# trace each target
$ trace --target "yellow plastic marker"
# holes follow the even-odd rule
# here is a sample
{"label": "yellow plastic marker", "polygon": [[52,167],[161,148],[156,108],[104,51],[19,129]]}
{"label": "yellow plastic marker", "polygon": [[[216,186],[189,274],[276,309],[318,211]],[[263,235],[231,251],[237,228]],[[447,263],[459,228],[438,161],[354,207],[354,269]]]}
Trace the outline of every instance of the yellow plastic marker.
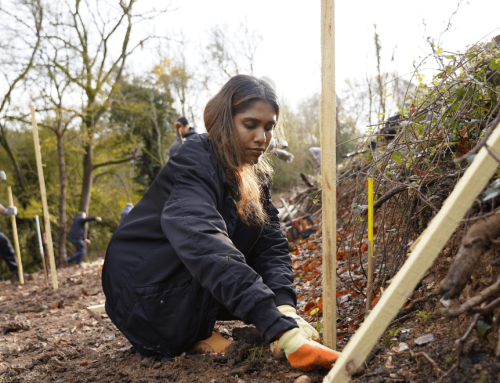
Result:
{"label": "yellow plastic marker", "polygon": [[[11,215],[12,224],[12,228],[14,240],[16,256],[17,257],[18,269],[18,276],[20,284],[24,284],[24,278],[22,265],[21,260],[21,256],[20,251],[18,234],[17,229],[17,225],[15,215]],[[8,187],[9,204],[10,206],[14,206],[11,186]]]}
{"label": "yellow plastic marker", "polygon": [[373,212],[374,214],[373,205],[373,179],[368,177],[368,239],[370,244],[369,248],[368,267],[367,295],[366,306],[367,311],[371,310],[372,295],[373,285]]}

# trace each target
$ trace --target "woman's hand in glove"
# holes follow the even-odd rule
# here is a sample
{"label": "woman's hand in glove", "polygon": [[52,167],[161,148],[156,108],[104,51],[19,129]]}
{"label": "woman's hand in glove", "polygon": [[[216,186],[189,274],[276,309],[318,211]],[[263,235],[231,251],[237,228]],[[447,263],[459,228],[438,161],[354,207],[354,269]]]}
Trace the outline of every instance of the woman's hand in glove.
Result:
{"label": "woman's hand in glove", "polygon": [[279,349],[284,350],[286,356],[293,368],[303,371],[309,371],[323,367],[321,368],[331,369],[335,360],[340,356],[340,353],[332,350],[314,341],[305,338],[300,328],[295,328],[284,333],[280,338],[277,345]]}
{"label": "woman's hand in glove", "polygon": [[308,323],[297,314],[295,308],[289,305],[282,305],[277,307],[282,314],[286,316],[294,319],[299,327],[304,333],[304,337],[308,340],[314,339],[319,340],[320,338],[319,333]]}

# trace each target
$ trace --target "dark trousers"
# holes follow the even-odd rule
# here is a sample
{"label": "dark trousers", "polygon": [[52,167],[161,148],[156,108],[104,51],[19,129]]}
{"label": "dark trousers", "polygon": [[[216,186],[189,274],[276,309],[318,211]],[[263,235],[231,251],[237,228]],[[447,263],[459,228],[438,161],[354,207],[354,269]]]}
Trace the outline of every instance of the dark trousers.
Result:
{"label": "dark trousers", "polygon": [[5,261],[11,272],[17,274],[18,270],[17,269],[17,262],[14,250],[8,238],[0,231],[0,254],[4,261]]}
{"label": "dark trousers", "polygon": [[86,253],[86,249],[85,244],[83,238],[81,239],[73,239],[69,238],[70,241],[74,246],[76,250],[77,251],[66,260],[68,264],[74,261],[75,261],[76,264],[80,264],[83,260],[84,257]]}
{"label": "dark trousers", "polygon": [[[203,289],[202,297],[196,296],[197,305],[195,310],[211,312],[206,317],[206,321],[198,322],[192,322],[189,318],[185,318],[184,322],[193,324],[191,328],[183,327],[174,322],[180,320],[176,314],[189,299],[184,299],[185,295],[180,294],[171,296],[164,292],[149,295],[135,304],[132,314],[128,314],[127,327],[123,327],[115,322],[116,315],[106,308],[109,316],[138,352],[144,357],[155,356],[164,357],[167,361],[193,346],[185,341],[193,338],[187,332],[198,334],[198,341],[206,339],[211,336],[216,321],[241,320],[235,316],[222,304],[214,299],[207,290]],[[249,227],[238,221],[232,240],[237,249],[241,251],[250,267],[254,268],[255,261],[250,255],[251,250],[259,238],[262,231],[262,227]],[[184,328],[179,333],[173,344],[160,346],[162,332],[169,321],[172,321],[172,326]],[[165,308],[155,309],[154,299],[159,300],[166,299]],[[167,354],[162,350],[169,350]],[[166,308],[171,305],[171,309]]]}

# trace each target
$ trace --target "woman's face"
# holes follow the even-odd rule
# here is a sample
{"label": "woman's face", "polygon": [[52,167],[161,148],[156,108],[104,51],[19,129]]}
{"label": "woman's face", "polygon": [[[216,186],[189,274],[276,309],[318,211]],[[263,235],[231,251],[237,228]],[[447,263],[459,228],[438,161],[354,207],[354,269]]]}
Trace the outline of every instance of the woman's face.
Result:
{"label": "woman's face", "polygon": [[256,164],[267,148],[273,136],[273,131],[276,124],[276,113],[271,104],[263,101],[256,101],[251,108],[241,113],[237,114],[233,117],[233,124],[244,147],[245,162],[249,164]]}

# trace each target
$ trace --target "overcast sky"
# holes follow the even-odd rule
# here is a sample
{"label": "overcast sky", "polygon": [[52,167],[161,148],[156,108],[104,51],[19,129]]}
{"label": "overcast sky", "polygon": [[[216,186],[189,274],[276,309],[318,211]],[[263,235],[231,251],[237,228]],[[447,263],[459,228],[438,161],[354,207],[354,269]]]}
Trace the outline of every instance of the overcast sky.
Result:
{"label": "overcast sky", "polygon": [[[260,0],[246,1],[224,0],[172,0],[172,7],[177,9],[154,20],[156,32],[170,35],[174,32],[182,30],[187,39],[196,43],[206,32],[209,27],[221,22],[237,25],[246,17],[250,29],[256,30],[264,38],[257,51],[255,76],[269,76],[275,81],[280,96],[292,105],[321,89],[320,0]],[[400,74],[411,72],[413,62],[429,53],[430,49],[424,37],[429,36],[439,38],[440,33],[445,30],[449,19],[457,7],[457,0],[337,0],[335,12],[336,42],[336,66],[337,90],[341,89],[346,78],[365,78],[367,72],[374,72],[374,25],[376,23],[382,46],[382,59],[387,70],[396,68]],[[500,34],[500,0],[470,0],[462,2],[458,12],[451,20],[452,26],[441,38],[443,49],[451,51],[463,49],[468,45]],[[435,62],[429,61],[427,67],[436,67]],[[394,50],[394,62],[390,61]]]}

